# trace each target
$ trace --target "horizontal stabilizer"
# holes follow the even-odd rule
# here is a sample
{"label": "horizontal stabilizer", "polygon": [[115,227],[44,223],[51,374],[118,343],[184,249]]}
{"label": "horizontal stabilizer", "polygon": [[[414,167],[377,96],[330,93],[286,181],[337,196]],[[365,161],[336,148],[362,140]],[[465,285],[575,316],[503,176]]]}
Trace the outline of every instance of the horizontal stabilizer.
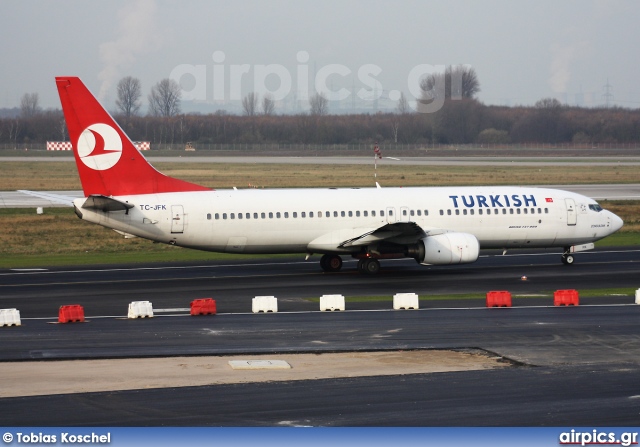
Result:
{"label": "horizontal stabilizer", "polygon": [[27,190],[18,190],[18,192],[50,201],[50,202],[69,206],[73,206],[73,202],[76,197],[62,195],[43,192],[39,192]]}
{"label": "horizontal stabilizer", "polygon": [[125,211],[130,209],[134,207],[134,205],[109,197],[101,195],[90,195],[86,200],[82,206],[82,208],[87,209],[100,210],[104,212],[121,211]]}

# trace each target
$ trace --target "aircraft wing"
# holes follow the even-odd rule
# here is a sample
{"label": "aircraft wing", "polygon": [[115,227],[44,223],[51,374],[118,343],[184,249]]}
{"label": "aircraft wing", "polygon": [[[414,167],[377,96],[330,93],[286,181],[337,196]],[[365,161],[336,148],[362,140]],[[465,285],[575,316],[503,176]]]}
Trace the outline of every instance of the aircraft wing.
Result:
{"label": "aircraft wing", "polygon": [[354,247],[364,246],[381,242],[386,242],[400,244],[410,244],[426,237],[448,232],[447,230],[434,228],[424,229],[414,222],[398,222],[386,224],[377,228],[354,228],[335,231],[323,235],[311,242],[308,246],[309,252],[323,252],[335,250],[352,251]]}
{"label": "aircraft wing", "polygon": [[70,207],[73,206],[73,200],[78,197],[64,195],[41,192],[26,190],[18,190],[17,192],[36,197],[44,199],[54,203],[65,205]]}

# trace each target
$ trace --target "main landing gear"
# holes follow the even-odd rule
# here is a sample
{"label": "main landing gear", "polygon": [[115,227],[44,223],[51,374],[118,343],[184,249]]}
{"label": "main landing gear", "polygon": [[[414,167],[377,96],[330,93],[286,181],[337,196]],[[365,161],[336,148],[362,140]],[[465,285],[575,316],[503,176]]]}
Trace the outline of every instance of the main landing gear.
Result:
{"label": "main landing gear", "polygon": [[331,254],[325,254],[321,257],[320,262],[321,268],[326,272],[335,272],[339,271],[342,267],[343,261],[342,263],[342,259],[339,255]]}
{"label": "main landing gear", "polygon": [[379,273],[380,269],[380,264],[378,260],[374,258],[363,258],[358,261],[357,268],[360,273],[364,273],[372,275]]}
{"label": "main landing gear", "polygon": [[[326,254],[321,257],[320,262],[321,268],[326,272],[337,272],[341,270],[343,263],[342,259],[339,255],[331,254]],[[357,269],[360,273],[364,273],[372,275],[379,273],[380,269],[380,264],[377,258],[363,258],[358,260]]]}
{"label": "main landing gear", "polygon": [[570,252],[570,247],[565,247],[565,250],[561,257],[561,260],[563,264],[568,265],[572,265],[574,262],[574,257]]}

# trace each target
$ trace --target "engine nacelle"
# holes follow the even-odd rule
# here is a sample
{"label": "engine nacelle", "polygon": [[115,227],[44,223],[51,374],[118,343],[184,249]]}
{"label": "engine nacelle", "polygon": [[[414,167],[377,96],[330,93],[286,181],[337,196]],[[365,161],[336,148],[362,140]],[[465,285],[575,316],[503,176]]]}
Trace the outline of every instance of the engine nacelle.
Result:
{"label": "engine nacelle", "polygon": [[427,237],[422,239],[419,244],[424,251],[420,250],[419,256],[417,260],[420,264],[427,265],[441,265],[470,263],[474,262],[478,259],[480,247],[477,239],[474,235],[466,233],[461,233],[451,232]]}

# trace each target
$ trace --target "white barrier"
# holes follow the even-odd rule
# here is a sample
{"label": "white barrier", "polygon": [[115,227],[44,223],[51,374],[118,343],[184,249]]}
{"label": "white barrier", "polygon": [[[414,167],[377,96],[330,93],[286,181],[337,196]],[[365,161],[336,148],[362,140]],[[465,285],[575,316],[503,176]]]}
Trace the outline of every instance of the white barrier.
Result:
{"label": "white barrier", "polygon": [[252,313],[267,312],[278,312],[277,298],[273,296],[256,296],[252,301]]}
{"label": "white barrier", "polygon": [[635,304],[640,304],[640,289],[638,289],[636,290],[635,299]]}
{"label": "white barrier", "polygon": [[419,298],[417,294],[413,293],[398,293],[393,296],[393,309],[397,310],[400,309],[419,309]]}
{"label": "white barrier", "polygon": [[10,309],[0,309],[0,327],[7,326],[21,326],[20,314],[18,310],[14,308]]}
{"label": "white barrier", "polygon": [[324,295],[320,297],[320,311],[345,311],[345,299],[343,295]]}
{"label": "white barrier", "polygon": [[152,303],[148,301],[134,301],[129,304],[128,311],[128,318],[132,319],[137,318],[153,317],[153,310]]}

